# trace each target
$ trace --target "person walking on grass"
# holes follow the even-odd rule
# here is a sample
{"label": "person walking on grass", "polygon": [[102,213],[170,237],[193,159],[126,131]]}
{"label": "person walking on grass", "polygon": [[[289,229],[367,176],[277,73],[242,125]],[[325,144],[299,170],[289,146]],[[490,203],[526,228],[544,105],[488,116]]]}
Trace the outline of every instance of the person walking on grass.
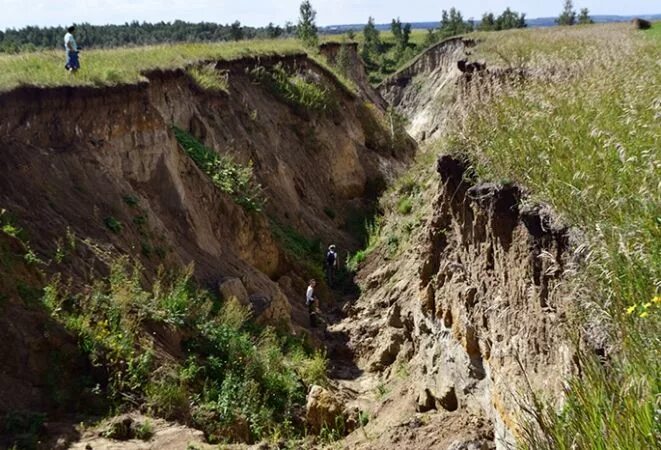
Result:
{"label": "person walking on grass", "polygon": [[314,289],[316,285],[316,280],[311,279],[307,288],[306,295],[306,305],[308,306],[309,318],[311,327],[316,327],[316,321],[315,304],[318,300],[314,293]]}
{"label": "person walking on grass", "polygon": [[65,69],[74,74],[80,67],[78,55],[78,47],[74,36],[75,30],[75,26],[71,26],[67,28],[67,32],[64,37],[64,44],[66,52],[66,60]]}
{"label": "person walking on grass", "polygon": [[328,249],[325,262],[326,268],[327,281],[329,286],[332,287],[335,280],[335,276],[338,266],[338,259],[335,245],[331,244]]}

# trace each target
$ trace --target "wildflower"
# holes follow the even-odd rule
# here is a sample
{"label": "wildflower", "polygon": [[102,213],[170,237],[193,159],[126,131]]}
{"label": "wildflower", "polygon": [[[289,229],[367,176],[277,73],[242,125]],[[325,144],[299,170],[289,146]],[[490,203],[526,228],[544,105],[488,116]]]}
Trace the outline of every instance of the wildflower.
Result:
{"label": "wildflower", "polygon": [[645,311],[639,315],[640,318],[644,318],[648,316],[650,314],[646,311]]}
{"label": "wildflower", "polygon": [[637,306],[638,305],[633,305],[626,309],[626,311],[627,315],[631,315],[635,310]]}
{"label": "wildflower", "polygon": [[652,302],[653,304],[657,304],[661,303],[661,296],[657,295],[653,297]]}

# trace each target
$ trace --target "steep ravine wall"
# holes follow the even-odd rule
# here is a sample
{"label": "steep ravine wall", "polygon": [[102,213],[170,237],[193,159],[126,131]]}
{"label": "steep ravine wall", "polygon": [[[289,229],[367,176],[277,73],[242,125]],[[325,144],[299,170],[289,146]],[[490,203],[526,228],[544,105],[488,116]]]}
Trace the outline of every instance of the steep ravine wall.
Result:
{"label": "steep ravine wall", "polygon": [[448,119],[448,107],[449,101],[456,93],[454,88],[456,81],[460,78],[462,73],[459,69],[457,63],[467,57],[468,48],[474,45],[473,40],[458,37],[445,40],[431,47],[402,69],[384,80],[377,88],[385,100],[397,110],[408,121],[407,130],[418,142],[429,140],[437,136]]}
{"label": "steep ravine wall", "polygon": [[[405,252],[390,258],[386,244],[371,254],[359,274],[362,296],[352,308],[345,328],[361,366],[398,390],[379,404],[372,430],[379,437],[365,440],[357,431],[349,437],[350,446],[363,449],[385,448],[390,445],[410,449],[437,448],[514,449],[523,416],[522,405],[529,405],[532,391],[558,404],[562,403],[563,383],[576,368],[572,343],[568,341],[567,325],[576,286],[572,279],[580,266],[579,243],[573,231],[557,221],[549,208],[533,205],[519,186],[478,182],[469,168],[469,161],[444,155],[437,161],[438,182],[430,213],[425,215],[425,225]],[[384,82],[378,89],[410,122],[409,131],[419,139],[437,137],[453,117],[453,108],[470,80],[473,69],[489,74],[482,64],[466,64],[466,47],[473,44],[457,37],[431,48],[408,67]]]}
{"label": "steep ravine wall", "polygon": [[438,160],[438,192],[433,202],[433,211],[422,232],[405,253],[391,261],[386,258],[387,249],[381,249],[371,256],[360,274],[363,297],[351,308],[351,324],[346,327],[361,367],[397,384],[403,369],[408,380],[398,394],[380,407],[376,417],[407,419],[423,412],[430,418],[422,421],[417,432],[408,434],[402,431],[403,425],[390,426],[375,442],[365,442],[357,432],[352,438],[356,448],[378,448],[396,441],[399,448],[453,448],[451,442],[475,445],[461,448],[500,449],[513,448],[520,423],[521,406],[531,392],[543,392],[549,398],[561,399],[563,382],[574,369],[572,345],[566,341],[567,314],[573,301],[571,276],[576,270],[578,262],[572,249],[576,247],[569,229],[556,223],[550,213],[542,207],[525,206],[525,196],[517,186],[472,182],[465,162],[446,156]]}
{"label": "steep ravine wall", "polygon": [[[219,283],[237,277],[245,287],[251,304],[262,320],[290,323],[297,327],[308,322],[301,300],[306,273],[289,257],[271,231],[273,219],[314,241],[335,242],[345,250],[360,245],[348,226],[385,184],[406,166],[415,151],[414,141],[394,147],[376,117],[366,117],[364,99],[342,86],[334,75],[303,55],[208,62],[228,79],[227,93],[202,91],[183,70],[146,73],[148,83],[102,88],[68,87],[46,89],[26,87],[0,95],[0,207],[10,213],[14,223],[24,230],[31,249],[46,263],[41,269],[47,276],[56,272],[80,285],[96,275],[107,273],[108,265],[120,255],[129,255],[142,263],[148,278],[162,265],[181,268],[193,261],[196,280],[216,290]],[[21,409],[42,410],[50,406],[45,378],[50,368],[48,361],[36,361],[59,344],[44,337],[42,324],[49,321],[41,314],[4,315],[0,315],[4,341],[14,354],[3,367],[3,379],[13,379],[7,390],[29,391],[34,395],[13,397],[11,402],[0,402],[0,413]],[[217,188],[180,148],[173,134],[172,125],[188,131],[211,148],[244,164],[252,163],[257,180],[263,185],[268,201],[262,213],[248,212]],[[334,111],[314,112],[288,104],[249,75],[255,67],[269,68],[277,65],[328,90],[335,103]],[[12,291],[10,303],[28,311],[37,307]],[[58,248],[71,240],[75,243],[60,263],[54,257]],[[113,220],[122,224],[120,229],[107,226]],[[40,354],[28,343],[39,341]],[[40,324],[29,322],[38,315]]]}

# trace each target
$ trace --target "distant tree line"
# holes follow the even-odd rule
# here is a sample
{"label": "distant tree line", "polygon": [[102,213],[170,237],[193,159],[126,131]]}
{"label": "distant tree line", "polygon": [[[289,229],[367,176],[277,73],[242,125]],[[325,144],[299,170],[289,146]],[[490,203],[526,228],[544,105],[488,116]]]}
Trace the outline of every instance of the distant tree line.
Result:
{"label": "distant tree line", "polygon": [[[361,45],[361,56],[366,64],[372,82],[376,83],[408,61],[425,48],[443,39],[477,30],[494,31],[526,27],[525,15],[515,12],[508,8],[500,15],[495,17],[493,13],[485,13],[477,27],[473,20],[465,20],[460,11],[453,7],[448,10],[443,10],[438,28],[429,30],[423,42],[416,44],[410,42],[411,24],[403,24],[399,18],[392,20],[390,30],[393,37],[383,40],[374,20],[371,16],[363,29],[363,37]],[[352,40],[355,36],[353,31],[349,31],[346,35]]]}
{"label": "distant tree line", "polygon": [[[79,45],[84,48],[103,48],[134,45],[145,45],[166,43],[226,41],[259,38],[275,38],[295,35],[297,27],[289,22],[282,26],[271,23],[265,27],[250,27],[242,25],[239,21],[225,25],[207,22],[191,23],[177,20],[173,22],[148,23],[135,21],[121,25],[92,25],[88,23],[76,24],[76,38]],[[21,29],[8,29],[0,32],[0,52],[11,53],[41,49],[63,48],[64,27],[45,27],[29,26]]]}

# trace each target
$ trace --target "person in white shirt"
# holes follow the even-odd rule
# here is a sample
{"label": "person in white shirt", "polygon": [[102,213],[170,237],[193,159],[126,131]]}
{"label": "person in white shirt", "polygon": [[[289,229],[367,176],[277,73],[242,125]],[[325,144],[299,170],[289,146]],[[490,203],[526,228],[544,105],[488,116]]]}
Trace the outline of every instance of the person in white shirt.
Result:
{"label": "person in white shirt", "polygon": [[317,298],[314,294],[314,289],[316,285],[316,280],[311,279],[307,288],[306,295],[306,304],[308,308],[310,323],[310,327],[315,327],[316,323],[315,318],[315,302],[319,302]]}
{"label": "person in white shirt", "polygon": [[71,72],[76,72],[80,67],[78,55],[78,47],[74,37],[75,27],[71,26],[67,28],[67,32],[64,37],[64,44],[66,52],[66,62],[65,69]]}

